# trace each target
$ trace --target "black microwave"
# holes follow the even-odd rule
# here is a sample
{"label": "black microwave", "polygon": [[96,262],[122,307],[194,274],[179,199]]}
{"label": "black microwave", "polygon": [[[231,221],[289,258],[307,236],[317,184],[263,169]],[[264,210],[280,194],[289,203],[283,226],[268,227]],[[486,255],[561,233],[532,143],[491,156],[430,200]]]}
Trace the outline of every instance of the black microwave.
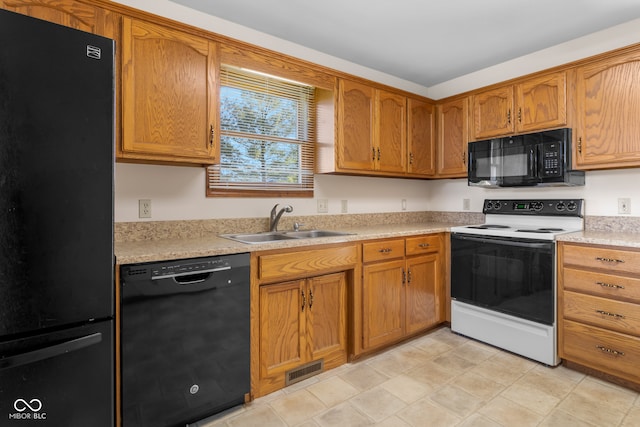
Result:
{"label": "black microwave", "polygon": [[584,171],[571,170],[571,128],[565,128],[472,142],[468,144],[468,186],[497,187],[542,186],[576,186],[585,185]]}

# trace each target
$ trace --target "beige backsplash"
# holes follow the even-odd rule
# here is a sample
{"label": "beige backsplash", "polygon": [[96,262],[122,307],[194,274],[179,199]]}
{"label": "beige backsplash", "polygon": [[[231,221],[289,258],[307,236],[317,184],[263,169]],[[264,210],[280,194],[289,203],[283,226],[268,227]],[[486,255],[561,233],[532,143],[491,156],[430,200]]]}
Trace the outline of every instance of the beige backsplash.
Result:
{"label": "beige backsplash", "polygon": [[[170,239],[179,238],[197,238],[224,233],[253,232],[259,232],[268,230],[268,217],[260,218],[241,218],[198,220],[126,222],[115,223],[115,241],[119,242]],[[385,224],[437,223],[480,223],[484,221],[484,215],[480,213],[464,212],[403,212],[397,213],[349,214],[337,215],[283,216],[279,226],[279,230],[292,230],[295,222],[302,224],[300,229],[335,229]]]}
{"label": "beige backsplash", "polygon": [[[155,240],[182,238],[197,238],[224,233],[253,232],[259,232],[268,230],[268,217],[259,218],[242,218],[195,220],[128,222],[115,223],[115,242]],[[295,216],[283,216],[279,226],[279,230],[291,230],[295,222],[302,224],[300,229],[335,229],[385,224],[438,223],[476,224],[484,222],[484,214],[475,212],[424,212],[415,212],[359,214],[327,215]],[[602,231],[636,233],[640,232],[640,217],[606,216],[586,216],[585,221],[585,229],[591,231]]]}

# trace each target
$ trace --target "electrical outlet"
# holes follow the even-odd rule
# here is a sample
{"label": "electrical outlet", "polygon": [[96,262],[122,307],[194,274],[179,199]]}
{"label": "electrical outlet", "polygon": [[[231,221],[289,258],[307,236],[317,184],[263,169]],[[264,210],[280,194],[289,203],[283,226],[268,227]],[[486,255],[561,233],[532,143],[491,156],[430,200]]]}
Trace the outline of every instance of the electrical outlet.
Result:
{"label": "electrical outlet", "polygon": [[470,209],[470,199],[466,198],[464,199],[463,200],[463,210],[465,211],[469,211]]}
{"label": "electrical outlet", "polygon": [[139,199],[139,218],[150,218],[152,217],[151,210],[151,199]]}
{"label": "electrical outlet", "polygon": [[621,214],[631,214],[630,198],[618,198],[618,213]]}
{"label": "electrical outlet", "polygon": [[348,201],[346,200],[341,200],[341,213],[347,213],[348,211]]}
{"label": "electrical outlet", "polygon": [[328,199],[317,199],[317,212],[320,213],[328,213]]}
{"label": "electrical outlet", "polygon": [[403,211],[407,209],[407,204],[406,199],[402,199],[401,202],[401,208]]}

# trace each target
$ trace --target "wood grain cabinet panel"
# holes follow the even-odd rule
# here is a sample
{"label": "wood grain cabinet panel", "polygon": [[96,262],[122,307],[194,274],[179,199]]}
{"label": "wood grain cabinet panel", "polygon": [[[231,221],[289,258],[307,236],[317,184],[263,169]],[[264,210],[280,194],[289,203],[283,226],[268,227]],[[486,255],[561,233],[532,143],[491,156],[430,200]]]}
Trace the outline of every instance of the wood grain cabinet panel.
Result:
{"label": "wood grain cabinet panel", "polygon": [[444,321],[445,281],[444,273],[443,234],[437,234],[404,238],[363,243],[362,320],[362,349],[366,351],[387,346],[413,334],[423,331]]}
{"label": "wood grain cabinet panel", "polygon": [[375,169],[384,172],[403,174],[407,168],[407,144],[406,128],[407,104],[406,97],[377,89],[376,94],[376,126],[374,131],[376,150],[376,158]]}
{"label": "wood grain cabinet panel", "polygon": [[337,163],[340,170],[370,171],[374,169],[375,156],[374,137],[375,89],[370,86],[344,79],[340,79],[338,92],[337,125]]}
{"label": "wood grain cabinet panel", "polygon": [[640,372],[638,368],[640,361],[640,278],[639,274],[640,250],[629,248],[559,242],[558,263],[559,352],[561,358],[615,377],[623,384],[634,383],[634,387],[640,387]]}
{"label": "wood grain cabinet panel", "polygon": [[636,51],[595,62],[578,68],[577,73],[577,124],[574,134],[577,167],[584,169],[597,169],[621,167],[640,167],[640,119],[640,101],[640,52]]}
{"label": "wood grain cabinet panel", "polygon": [[466,97],[445,102],[437,105],[437,165],[436,176],[450,178],[467,176],[467,148],[469,140],[469,99]]}
{"label": "wood grain cabinet panel", "polygon": [[4,9],[12,11],[72,28],[114,39],[117,39],[116,28],[116,21],[115,14],[105,9],[88,4],[70,0],[0,0],[0,7]]}
{"label": "wood grain cabinet panel", "polygon": [[122,81],[122,106],[123,136],[120,157],[201,164],[211,164],[217,162],[219,156],[218,83],[217,44],[209,40],[149,22],[124,17],[123,23],[122,60],[123,64]]}
{"label": "wood grain cabinet panel", "polygon": [[472,117],[473,121],[473,135],[475,139],[483,139],[552,128],[563,126],[567,124],[567,73],[563,71],[528,79],[514,85],[508,85],[480,92],[473,95]]}
{"label": "wood grain cabinet panel", "polygon": [[434,105],[418,99],[408,98],[407,103],[407,146],[408,154],[407,175],[413,177],[430,177],[434,176],[436,171],[435,120],[435,109]]}

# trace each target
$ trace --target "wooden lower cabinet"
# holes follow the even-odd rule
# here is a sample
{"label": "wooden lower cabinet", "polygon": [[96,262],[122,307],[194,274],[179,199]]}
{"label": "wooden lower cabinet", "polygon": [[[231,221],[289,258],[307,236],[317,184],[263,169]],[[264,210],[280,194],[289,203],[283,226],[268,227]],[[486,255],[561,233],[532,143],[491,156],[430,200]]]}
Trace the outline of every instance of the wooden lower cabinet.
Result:
{"label": "wooden lower cabinet", "polygon": [[287,372],[308,363],[322,360],[326,370],[347,362],[347,281],[345,271],[306,279],[260,286],[260,396],[285,387]]}
{"label": "wooden lower cabinet", "polygon": [[608,379],[639,389],[640,385],[640,372],[637,368],[640,364],[640,282],[639,271],[640,250],[608,246],[560,243],[559,248],[558,296],[559,316],[559,352],[562,359],[606,375]]}
{"label": "wooden lower cabinet", "polygon": [[[363,312],[362,325],[362,349],[366,351],[389,345],[406,337],[434,326],[443,321],[444,317],[441,301],[444,296],[444,280],[442,265],[443,260],[441,253],[443,238],[440,233],[431,236],[383,241],[363,244],[364,261],[362,287]],[[395,259],[379,261],[380,257],[394,257]],[[402,246],[402,251],[395,250]]]}

